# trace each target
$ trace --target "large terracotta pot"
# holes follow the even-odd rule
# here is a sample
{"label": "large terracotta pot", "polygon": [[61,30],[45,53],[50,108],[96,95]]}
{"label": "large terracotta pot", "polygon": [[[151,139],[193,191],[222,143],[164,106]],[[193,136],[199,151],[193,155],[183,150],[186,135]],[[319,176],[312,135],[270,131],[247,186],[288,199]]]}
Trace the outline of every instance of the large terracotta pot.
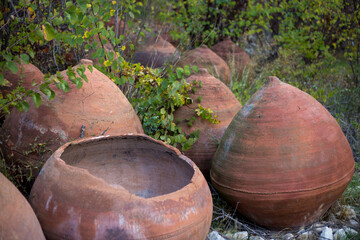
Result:
{"label": "large terracotta pot", "polygon": [[159,68],[163,67],[168,63],[174,63],[179,57],[179,53],[173,45],[163,39],[159,36],[157,37],[151,38],[147,41],[141,45],[141,46],[134,54],[132,62],[137,63],[141,63],[142,65],[154,68]]}
{"label": "large terracotta pot", "polygon": [[250,60],[250,59],[247,53],[239,47],[233,42],[232,43],[231,39],[227,39],[223,41],[222,41],[211,47],[211,50],[221,57],[224,60],[230,65],[233,65],[234,69],[238,71],[242,72],[245,67],[249,64]]}
{"label": "large terracotta pot", "polygon": [[16,64],[19,71],[15,74],[13,73],[9,70],[2,73],[7,81],[9,81],[9,85],[7,86],[0,86],[0,93],[4,95],[8,94],[20,85],[26,89],[31,89],[35,88],[32,85],[33,82],[38,84],[42,83],[44,79],[44,75],[37,67],[32,64],[27,64],[21,63],[23,64]]}
{"label": "large terracotta pot", "polygon": [[[50,156],[51,152],[55,150],[64,143],[81,137],[82,125],[85,126],[83,137],[103,135],[115,135],[129,133],[144,133],[141,124],[133,108],[124,95],[114,83],[94,67],[92,73],[87,69],[85,73],[88,79],[88,83],[84,82],[81,89],[77,89],[74,83],[69,83],[71,89],[66,93],[55,88],[53,88],[56,93],[54,100],[49,101],[43,96],[43,102],[38,109],[32,104],[32,100],[29,99],[30,107],[28,111],[20,113],[15,108],[5,120],[0,135],[2,139],[0,145],[4,152],[5,158],[7,162],[23,163],[25,165],[31,165],[27,169],[39,169],[45,160]],[[63,78],[67,79],[66,71],[62,71]],[[36,170],[32,175],[37,175]]]}
{"label": "large terracotta pot", "polygon": [[[185,80],[188,82],[193,84],[195,80],[202,83],[202,87],[198,86],[195,94],[193,93],[189,96],[195,101],[191,104],[183,107],[175,111],[174,118],[183,131],[188,134],[192,133],[194,131],[200,130],[199,138],[193,146],[188,150],[184,154],[195,162],[205,176],[208,177],[211,166],[211,161],[216,151],[218,145],[226,129],[235,115],[240,110],[241,105],[234,95],[226,85],[208,73],[206,69],[200,69],[198,74],[192,76]],[[217,116],[220,123],[214,124],[196,115],[195,111],[198,107],[198,104],[206,108],[210,108]],[[191,119],[193,116],[197,120],[189,127],[188,122],[186,119]],[[201,102],[197,99],[201,96]]]}
{"label": "large terracotta pot", "polygon": [[177,65],[182,67],[186,65],[191,65],[189,66],[195,65],[200,68],[204,68],[208,69],[213,76],[217,77],[227,85],[229,85],[231,81],[231,75],[229,67],[225,61],[215,53],[204,45],[200,47],[187,52],[181,57],[177,64]]}
{"label": "large terracotta pot", "polygon": [[308,224],[320,217],[343,192],[351,179],[354,171],[354,162],[351,149],[341,129],[336,121],[326,109],[311,96],[292,86],[284,83],[275,77],[270,77],[268,82],[250,99],[236,115],[226,131],[212,162],[211,179],[215,188],[228,200],[235,206],[238,202],[237,210],[248,218],[261,225],[271,228],[297,227]]}
{"label": "large terracotta pot", "polygon": [[97,137],[68,143],[61,147],[49,158],[35,182],[30,195],[30,202],[39,219],[47,239],[195,239],[205,239],[210,227],[212,215],[212,197],[206,181],[195,164],[176,149],[145,135],[123,135],[110,137]]}
{"label": "large terracotta pot", "polygon": [[18,190],[5,176],[0,173],[0,239],[19,239],[30,240],[37,239],[41,240],[45,238],[38,220],[30,205],[24,197]]}

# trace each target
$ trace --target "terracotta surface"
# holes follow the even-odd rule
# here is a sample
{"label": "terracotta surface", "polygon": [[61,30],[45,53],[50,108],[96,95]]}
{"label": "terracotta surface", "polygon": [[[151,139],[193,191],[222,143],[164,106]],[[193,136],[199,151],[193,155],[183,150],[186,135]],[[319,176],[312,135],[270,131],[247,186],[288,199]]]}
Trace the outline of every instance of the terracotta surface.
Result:
{"label": "terracotta surface", "polygon": [[237,210],[244,215],[258,224],[271,228],[297,227],[308,224],[320,217],[343,192],[346,188],[354,172],[354,162],[350,146],[337,122],[325,108],[311,96],[292,86],[284,83],[275,77],[270,77],[268,83],[259,90],[243,107],[236,115],[225,133],[218,149],[212,162],[211,177],[213,185],[224,197],[235,205],[238,201]]}
{"label": "terracotta surface", "polygon": [[[77,89],[74,83],[69,83],[70,89],[67,93],[59,90],[54,86],[56,96],[53,101],[49,101],[43,96],[43,102],[38,109],[33,104],[31,99],[29,99],[30,109],[26,112],[21,113],[15,109],[7,117],[2,127],[1,134],[2,141],[0,146],[4,152],[6,161],[27,162],[37,163],[36,166],[40,166],[49,156],[53,151],[66,142],[79,138],[80,136],[82,125],[85,125],[84,137],[104,135],[113,135],[129,133],[144,133],[141,124],[133,108],[126,98],[116,85],[108,78],[103,74],[94,68],[92,73],[87,69],[85,73],[89,79],[88,83],[84,82],[81,89]],[[61,74],[66,75],[65,70]],[[38,144],[43,144],[40,148]]]}
{"label": "terracotta surface", "polygon": [[34,82],[39,84],[43,82],[44,80],[44,75],[37,67],[32,64],[20,64],[22,65],[17,64],[18,69],[18,73],[14,74],[9,70],[2,73],[3,74],[5,79],[9,81],[9,86],[0,86],[0,93],[4,94],[5,95],[9,93],[15,89],[20,83],[25,89],[31,89],[33,88],[32,84],[33,80]]}
{"label": "terracotta surface", "polygon": [[58,149],[45,164],[34,184],[30,197],[30,201],[48,239],[205,239],[210,227],[212,215],[212,197],[207,183],[199,170],[191,160],[184,156],[176,149],[144,135],[125,135],[121,136],[91,138],[66,144]]}
{"label": "terracotta surface", "polygon": [[187,52],[181,57],[176,66],[195,65],[201,68],[207,68],[209,72],[214,76],[217,77],[227,85],[229,85],[231,81],[231,75],[229,67],[225,61],[205,45]]}
{"label": "terracotta surface", "polygon": [[5,176],[0,173],[0,239],[8,240],[13,239],[30,240],[37,239],[41,240],[45,238],[38,220],[30,205],[27,201],[17,189]]}
{"label": "terracotta surface", "polygon": [[168,63],[174,63],[179,57],[179,52],[177,52],[175,47],[165,40],[159,36],[150,39],[142,44],[139,49],[135,52],[133,57],[132,62],[137,63],[141,63],[142,65],[154,68],[159,68],[163,67]]}
{"label": "terracotta surface", "polygon": [[[219,143],[226,129],[235,115],[240,110],[241,105],[234,95],[226,85],[208,73],[206,69],[200,69],[198,74],[192,76],[187,79],[188,82],[193,83],[195,79],[198,82],[202,82],[202,87],[197,87],[196,93],[189,96],[194,100],[194,102],[175,111],[174,118],[176,122],[180,120],[178,124],[182,130],[189,134],[194,131],[200,130],[199,140],[189,149],[184,154],[194,161],[206,177],[208,177],[211,166],[211,161],[216,151],[218,143]],[[211,108],[217,116],[220,123],[214,124],[196,115],[195,110],[198,106],[198,104],[206,108]],[[190,128],[188,125],[188,121],[185,119],[191,119],[192,117],[197,117],[195,122]],[[199,96],[201,97],[201,102],[197,101]]]}
{"label": "terracotta surface", "polygon": [[250,60],[248,54],[233,42],[232,43],[231,39],[225,39],[227,40],[222,41],[211,47],[211,50],[221,57],[224,60],[229,64],[234,64],[236,71],[240,71],[242,72],[245,67],[249,64]]}

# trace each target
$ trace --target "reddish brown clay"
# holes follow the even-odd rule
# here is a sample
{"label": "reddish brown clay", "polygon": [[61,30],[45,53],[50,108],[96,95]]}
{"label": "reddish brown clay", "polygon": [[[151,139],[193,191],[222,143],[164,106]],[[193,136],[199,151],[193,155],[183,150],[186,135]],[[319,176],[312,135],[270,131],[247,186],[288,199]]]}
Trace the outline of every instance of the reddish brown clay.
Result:
{"label": "reddish brown clay", "polygon": [[141,45],[141,46],[135,53],[132,61],[135,63],[141,63],[142,65],[154,68],[159,68],[163,67],[168,63],[174,63],[179,57],[179,52],[177,52],[176,48],[168,42],[163,39],[159,36],[158,37],[150,39]]}
{"label": "reddish brown clay", "polygon": [[26,89],[31,89],[33,88],[32,84],[33,82],[38,84],[42,83],[44,79],[44,75],[37,67],[32,64],[17,64],[18,70],[17,74],[13,74],[10,70],[3,72],[4,77],[8,82],[9,80],[9,86],[1,86],[0,88],[0,92],[5,95],[9,93],[15,89],[16,87],[20,85]]}
{"label": "reddish brown clay", "polygon": [[[5,159],[9,162],[11,161],[29,163],[29,161],[40,164],[48,158],[50,153],[66,142],[79,138],[81,133],[82,125],[85,126],[84,136],[113,135],[129,133],[144,133],[141,124],[133,108],[124,95],[114,83],[94,67],[92,73],[87,69],[85,73],[88,79],[88,83],[84,82],[81,89],[77,89],[73,83],[69,83],[71,89],[66,93],[54,88],[56,95],[53,101],[49,101],[43,96],[43,102],[38,109],[32,103],[29,98],[30,108],[27,112],[20,112],[14,109],[6,119],[2,127],[1,136],[2,137],[1,146],[5,153]],[[67,79],[66,71],[62,71],[62,75]]]}
{"label": "reddish brown clay", "polygon": [[275,77],[270,77],[268,83],[259,90],[243,107],[236,115],[225,133],[213,160],[211,172],[211,179],[215,188],[228,200],[235,205],[238,203],[237,210],[258,224],[272,228],[297,227],[308,224],[322,216],[335,200],[340,197],[351,179],[354,171],[354,162],[351,149],[341,129],[336,121],[326,109],[311,96],[292,86],[284,83]]}
{"label": "reddish brown clay", "polygon": [[61,147],[49,158],[35,182],[30,197],[30,202],[39,219],[47,239],[205,239],[210,227],[212,215],[212,197],[206,181],[195,164],[176,149],[145,135],[124,135],[120,136],[92,138],[68,143]]}
{"label": "reddish brown clay", "polygon": [[[205,176],[208,177],[211,166],[211,161],[216,151],[218,143],[219,143],[226,129],[235,115],[240,110],[241,105],[234,95],[226,85],[219,80],[209,74],[206,69],[200,69],[198,74],[192,76],[187,79],[188,83],[193,83],[195,80],[202,83],[202,87],[197,87],[196,93],[190,95],[194,102],[175,111],[174,116],[175,121],[179,121],[178,124],[185,133],[189,134],[194,131],[200,130],[199,140],[189,149],[184,154],[195,162]],[[198,104],[206,108],[211,108],[218,117],[220,123],[214,124],[197,116],[194,109],[198,108]],[[188,121],[185,119],[190,119],[196,116],[196,120],[191,127],[188,125]],[[201,102],[198,101],[199,97],[201,98]]]}
{"label": "reddish brown clay", "polygon": [[213,76],[217,77],[227,85],[229,85],[231,81],[231,75],[229,67],[225,61],[205,45],[185,53],[180,59],[177,64],[179,66],[191,65],[195,65],[200,68],[204,68],[208,69]]}
{"label": "reddish brown clay", "polygon": [[240,71],[242,72],[245,67],[249,64],[250,60],[250,59],[247,53],[239,47],[233,42],[232,43],[231,39],[227,39],[223,41],[222,41],[211,47],[211,50],[221,57],[224,60],[229,64],[234,64],[236,71]]}
{"label": "reddish brown clay", "polygon": [[0,173],[0,239],[19,239],[30,240],[37,239],[41,240],[45,238],[38,220],[30,205],[21,193],[17,189],[5,176]]}

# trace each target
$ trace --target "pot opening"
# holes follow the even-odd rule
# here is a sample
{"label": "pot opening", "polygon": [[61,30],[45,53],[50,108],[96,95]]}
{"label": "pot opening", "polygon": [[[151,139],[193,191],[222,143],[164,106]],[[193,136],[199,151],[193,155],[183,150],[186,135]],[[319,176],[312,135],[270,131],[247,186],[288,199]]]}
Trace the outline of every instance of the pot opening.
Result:
{"label": "pot opening", "polygon": [[144,198],[150,198],[170,193],[179,190],[189,184],[194,174],[194,169],[187,162],[183,160],[172,150],[147,138],[139,136],[127,136],[123,137],[102,138],[68,146],[61,155],[61,159],[71,166],[86,169],[91,174],[96,177],[101,178],[115,188],[121,186],[131,193]]}

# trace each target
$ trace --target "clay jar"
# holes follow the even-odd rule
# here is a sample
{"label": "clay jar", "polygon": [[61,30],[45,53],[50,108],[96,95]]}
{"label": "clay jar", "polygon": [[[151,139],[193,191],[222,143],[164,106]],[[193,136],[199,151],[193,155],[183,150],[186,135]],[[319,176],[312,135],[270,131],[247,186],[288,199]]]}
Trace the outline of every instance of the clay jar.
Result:
{"label": "clay jar", "polygon": [[211,50],[214,52],[224,60],[230,65],[233,65],[235,70],[241,72],[242,72],[245,67],[249,64],[250,60],[250,59],[246,52],[239,47],[233,42],[229,39],[226,39],[222,41],[211,47]]}
{"label": "clay jar", "polygon": [[141,45],[140,47],[134,54],[132,62],[136,63],[140,63],[145,66],[153,68],[159,68],[163,67],[168,63],[174,63],[179,57],[179,52],[177,52],[175,47],[165,40],[159,36],[151,38]]}
{"label": "clay jar", "polygon": [[11,70],[5,71],[3,73],[4,77],[8,82],[9,80],[9,85],[7,86],[1,86],[0,88],[0,92],[5,95],[13,91],[16,87],[20,85],[26,89],[32,89],[35,87],[31,85],[33,82],[39,84],[43,82],[44,80],[44,75],[37,67],[32,64],[27,64],[21,63],[23,64],[16,64],[18,69],[17,73],[15,74],[10,71]]}
{"label": "clay jar", "polygon": [[187,52],[181,57],[177,64],[177,65],[182,67],[186,65],[191,65],[189,66],[195,65],[200,68],[204,68],[208,69],[209,73],[216,77],[217,77],[227,85],[229,85],[231,81],[231,75],[229,67],[225,61],[215,53],[204,45],[200,47]]}
{"label": "clay jar", "polygon": [[195,164],[176,149],[145,135],[123,135],[108,137],[97,137],[68,143],[61,147],[49,158],[35,182],[30,195],[30,202],[39,219],[47,239],[200,239],[205,239],[209,230],[212,216],[212,197],[206,181]]}
{"label": "clay jar", "polygon": [[270,77],[268,82],[250,99],[236,115],[223,136],[219,147],[212,162],[211,179],[214,187],[244,215],[259,225],[277,229],[288,227],[299,227],[310,223],[322,216],[332,203],[340,197],[350,181],[354,171],[354,162],[350,146],[337,122],[325,108],[311,96],[292,86],[284,83],[275,77]]}
{"label": "clay jar", "polygon": [[[234,95],[226,85],[208,73],[206,69],[200,69],[198,74],[194,75],[185,80],[188,82],[193,84],[195,80],[202,83],[202,88],[197,85],[195,94],[193,93],[189,96],[195,101],[191,104],[183,107],[175,111],[174,118],[178,125],[187,135],[195,131],[200,130],[199,138],[193,146],[188,150],[184,154],[194,161],[206,177],[208,177],[211,166],[211,161],[216,151],[218,143],[219,143],[226,129],[235,115],[240,110],[241,105]],[[196,115],[195,111],[198,107],[198,104],[206,108],[210,108],[217,116],[220,123],[216,124],[210,122]],[[191,119],[192,117],[196,118],[191,127],[188,124],[188,119]],[[200,96],[201,101],[198,100]]]}
{"label": "clay jar", "polygon": [[0,239],[28,239],[30,240],[37,239],[41,240],[45,238],[38,220],[30,205],[21,193],[17,189],[5,176],[0,173]]}
{"label": "clay jar", "polygon": [[[133,108],[124,95],[114,83],[97,69],[93,68],[92,74],[88,69],[84,72],[88,79],[88,82],[84,82],[81,89],[77,89],[75,84],[69,82],[70,90],[66,93],[53,86],[56,96],[52,101],[48,101],[46,97],[42,98],[43,102],[38,109],[35,107],[31,99],[27,99],[30,104],[29,111],[20,113],[15,108],[6,119],[2,127],[1,135],[2,139],[1,145],[7,162],[13,161],[15,162],[32,163],[33,167],[40,167],[53,151],[66,142],[79,138],[84,124],[84,132],[83,136],[113,135],[129,133],[144,133],[141,124]],[[66,70],[61,73],[67,81]],[[92,63],[88,59],[82,63]]]}

